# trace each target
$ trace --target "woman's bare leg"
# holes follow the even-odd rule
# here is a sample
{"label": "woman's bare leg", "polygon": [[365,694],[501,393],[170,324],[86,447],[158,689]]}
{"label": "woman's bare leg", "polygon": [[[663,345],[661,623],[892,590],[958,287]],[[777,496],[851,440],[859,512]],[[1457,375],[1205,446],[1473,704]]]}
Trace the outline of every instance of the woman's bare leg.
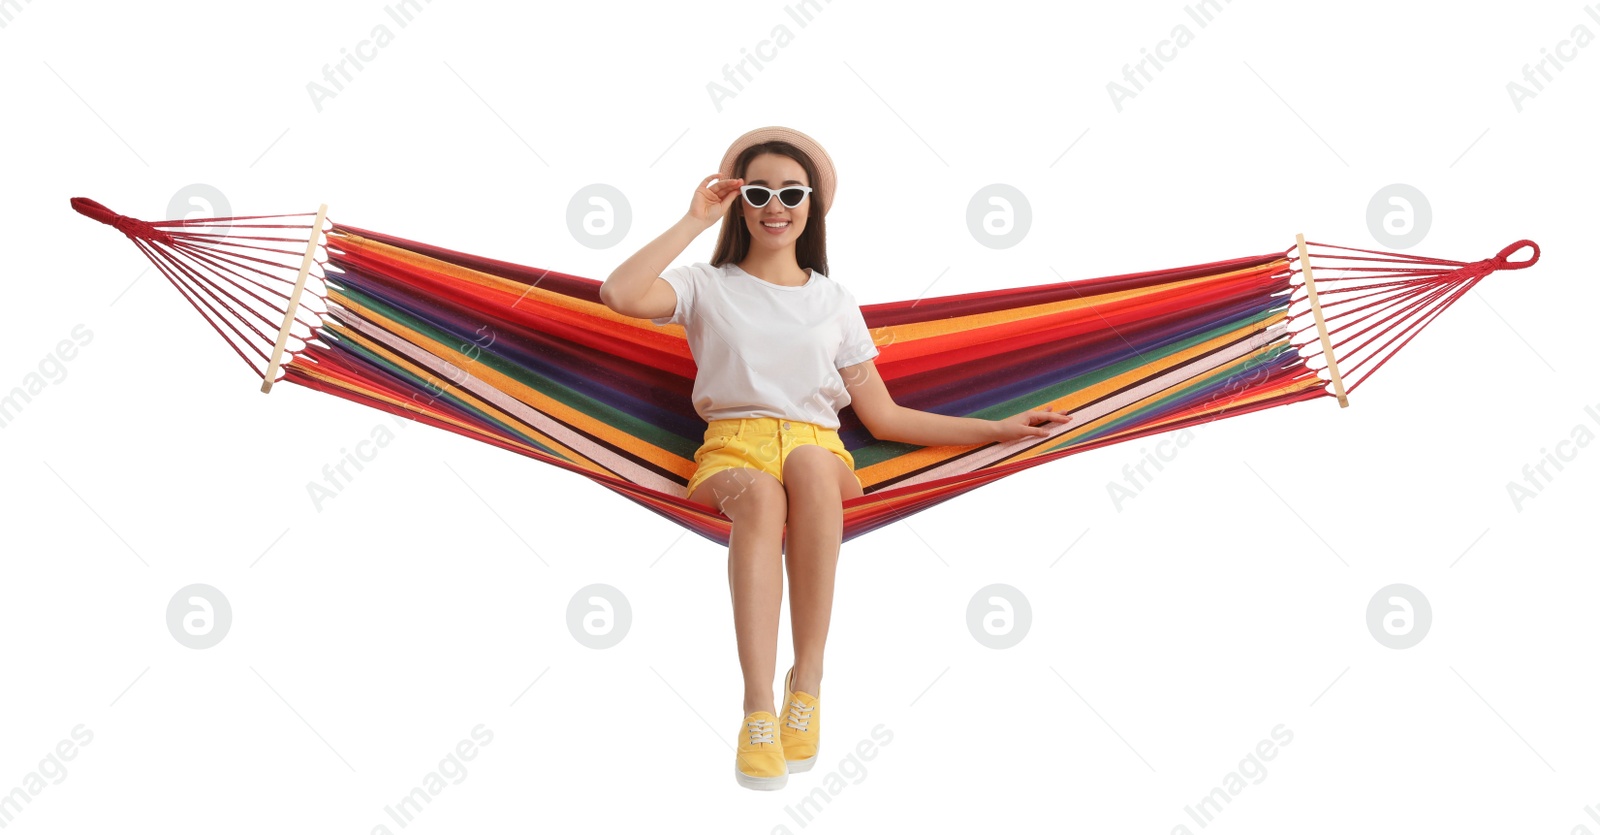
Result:
{"label": "woman's bare leg", "polygon": [[830,623],[836,574],[843,533],[843,500],[862,495],[862,488],[845,463],[825,447],[805,444],[791,452],[785,462],[783,484],[788,496],[788,527],[785,545],[787,571],[790,584],[791,628],[794,647],[794,689],[818,696],[823,669],[823,656]]}
{"label": "woman's bare leg", "polygon": [[783,587],[782,531],[787,517],[787,503],[783,485],[771,475],[749,467],[718,472],[707,479],[689,499],[721,510],[732,522],[728,568],[739,659],[744,679],[743,714],[764,710],[775,714],[773,688]]}

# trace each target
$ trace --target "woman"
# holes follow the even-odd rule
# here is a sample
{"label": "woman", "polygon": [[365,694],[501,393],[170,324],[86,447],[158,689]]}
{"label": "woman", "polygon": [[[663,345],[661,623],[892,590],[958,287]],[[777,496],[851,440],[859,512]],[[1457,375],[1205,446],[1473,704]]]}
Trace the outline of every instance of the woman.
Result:
{"label": "woman", "polygon": [[[703,179],[685,217],[618,267],[601,287],[601,299],[618,313],[684,326],[697,369],[693,405],[708,424],[688,489],[688,500],[717,509],[730,519],[729,578],[745,693],[735,772],[740,785],[758,789],[781,789],[789,772],[809,770],[817,756],[819,725],[819,688],[843,526],[842,501],[864,495],[851,455],[839,440],[837,411],[853,403],[856,414],[875,438],[917,445],[976,445],[1050,433],[1034,421],[1067,422],[1067,414],[1035,410],[1000,421],[947,416],[900,407],[892,400],[871,359],[879,355],[852,293],[828,277],[824,218],[832,202],[835,174],[830,157],[812,138],[792,129],[769,127],[748,132],[731,145],[717,173]],[[782,714],[775,713],[772,698],[785,555],[790,585],[794,664],[786,676]],[[712,261],[665,269],[704,231],[721,219],[722,226]]]}

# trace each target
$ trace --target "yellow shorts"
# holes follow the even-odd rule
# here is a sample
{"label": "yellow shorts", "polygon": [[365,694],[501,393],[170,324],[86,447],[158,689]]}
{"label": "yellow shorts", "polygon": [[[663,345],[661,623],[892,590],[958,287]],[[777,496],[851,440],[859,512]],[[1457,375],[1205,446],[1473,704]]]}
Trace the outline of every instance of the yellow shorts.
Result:
{"label": "yellow shorts", "polygon": [[835,453],[854,474],[855,466],[853,457],[843,444],[836,430],[811,423],[768,417],[752,417],[715,420],[708,422],[703,444],[695,454],[696,470],[688,482],[686,496],[690,496],[711,475],[727,469],[750,468],[769,473],[782,482],[783,463],[794,449],[807,444],[820,445]]}

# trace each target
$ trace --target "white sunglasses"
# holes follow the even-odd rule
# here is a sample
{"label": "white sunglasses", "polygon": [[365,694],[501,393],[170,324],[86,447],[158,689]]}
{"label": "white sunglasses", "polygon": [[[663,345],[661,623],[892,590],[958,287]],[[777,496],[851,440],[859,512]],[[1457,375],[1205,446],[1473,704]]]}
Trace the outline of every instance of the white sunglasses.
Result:
{"label": "white sunglasses", "polygon": [[748,204],[755,208],[763,208],[769,201],[775,192],[783,206],[791,209],[798,207],[813,189],[808,186],[788,185],[776,190],[760,185],[744,185],[739,188]]}

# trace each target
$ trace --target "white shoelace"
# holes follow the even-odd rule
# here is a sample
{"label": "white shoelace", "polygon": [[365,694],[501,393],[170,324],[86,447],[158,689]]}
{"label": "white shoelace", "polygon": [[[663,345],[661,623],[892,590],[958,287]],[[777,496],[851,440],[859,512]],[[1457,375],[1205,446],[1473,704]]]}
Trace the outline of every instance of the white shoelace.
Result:
{"label": "white shoelace", "polygon": [[801,732],[808,732],[808,726],[814,708],[805,705],[796,699],[789,704],[788,717],[786,723],[787,727],[795,729]]}
{"label": "white shoelace", "polygon": [[765,744],[771,744],[775,742],[773,735],[773,722],[765,719],[759,719],[747,723],[749,730],[751,745]]}

